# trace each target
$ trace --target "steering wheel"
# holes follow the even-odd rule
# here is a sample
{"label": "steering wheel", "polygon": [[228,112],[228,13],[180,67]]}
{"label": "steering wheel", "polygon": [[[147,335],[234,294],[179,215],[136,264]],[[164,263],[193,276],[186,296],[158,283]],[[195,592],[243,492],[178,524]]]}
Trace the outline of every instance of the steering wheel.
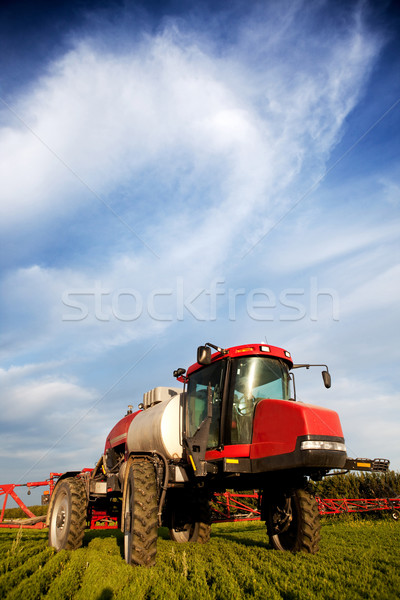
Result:
{"label": "steering wheel", "polygon": [[241,416],[249,416],[252,414],[254,405],[256,401],[256,400],[253,396],[249,398],[243,395],[237,400],[236,405],[236,409],[237,413]]}

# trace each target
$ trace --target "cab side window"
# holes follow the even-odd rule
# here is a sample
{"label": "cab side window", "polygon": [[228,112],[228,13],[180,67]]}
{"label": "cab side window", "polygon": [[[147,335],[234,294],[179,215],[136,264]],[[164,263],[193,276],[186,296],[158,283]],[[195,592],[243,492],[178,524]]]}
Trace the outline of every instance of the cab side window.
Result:
{"label": "cab side window", "polygon": [[207,448],[216,448],[219,444],[219,435],[221,416],[221,411],[223,392],[223,384],[226,365],[226,361],[219,361],[202,369],[190,376],[187,394],[188,394],[186,422],[187,433],[189,437],[193,436],[207,415],[208,387],[210,384],[212,399],[212,417]]}

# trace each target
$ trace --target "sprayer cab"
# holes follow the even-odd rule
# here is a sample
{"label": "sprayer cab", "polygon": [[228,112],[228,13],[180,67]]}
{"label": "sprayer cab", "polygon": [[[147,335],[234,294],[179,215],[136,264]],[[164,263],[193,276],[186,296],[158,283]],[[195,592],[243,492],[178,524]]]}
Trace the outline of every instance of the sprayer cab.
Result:
{"label": "sprayer cab", "polygon": [[336,412],[316,406],[296,402],[292,369],[301,367],[324,366],[323,379],[326,387],[330,387],[331,379],[327,365],[294,365],[290,353],[286,350],[264,344],[254,344],[224,349],[212,345],[216,352],[211,354],[211,344],[198,347],[197,362],[189,368],[184,378],[187,386],[185,396],[183,422],[183,438],[188,460],[197,476],[212,474],[233,473],[237,476],[259,475],[268,472],[289,469],[301,470],[304,474],[321,476],[331,469],[344,467],[347,457],[342,428]]}

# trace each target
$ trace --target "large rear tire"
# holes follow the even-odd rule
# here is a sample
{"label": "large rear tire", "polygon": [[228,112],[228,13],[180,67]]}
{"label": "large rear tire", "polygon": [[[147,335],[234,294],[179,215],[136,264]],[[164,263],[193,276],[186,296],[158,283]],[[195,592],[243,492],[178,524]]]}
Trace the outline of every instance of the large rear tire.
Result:
{"label": "large rear tire", "polygon": [[72,550],[79,548],[82,544],[87,521],[87,507],[88,503],[86,493],[85,485],[83,481],[76,477],[70,477],[60,481],[55,488],[51,499],[49,523],[49,545],[53,547],[58,551],[63,549]]}
{"label": "large rear tire", "polygon": [[127,466],[122,507],[123,515],[124,550],[125,561],[129,564],[143,566],[154,566],[156,557],[158,525],[158,506],[156,476],[154,467],[151,461],[146,459],[136,459],[128,462]]}
{"label": "large rear tire", "polygon": [[276,550],[296,552],[303,551],[313,554],[318,552],[320,539],[320,517],[317,503],[313,497],[303,489],[298,489],[289,494],[281,494],[268,503],[266,509],[266,521],[269,537],[272,545]]}

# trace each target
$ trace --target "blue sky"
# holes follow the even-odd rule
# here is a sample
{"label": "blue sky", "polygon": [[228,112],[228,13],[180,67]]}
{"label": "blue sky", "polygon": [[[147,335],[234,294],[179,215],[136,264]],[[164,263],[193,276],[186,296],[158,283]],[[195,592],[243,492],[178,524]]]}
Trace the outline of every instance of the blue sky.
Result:
{"label": "blue sky", "polygon": [[0,25],[1,72],[0,76],[1,278],[1,482],[40,480],[50,472],[92,466],[101,454],[108,431],[151,387],[173,384],[172,370],[193,363],[197,346],[209,340],[223,347],[262,340],[291,350],[295,362],[328,363],[334,386],[325,391],[318,371],[296,372],[298,398],[339,411],[350,456],[390,458],[393,468],[400,469],[399,433],[400,415],[398,386],[400,271],[399,260],[400,188],[399,161],[400,91],[399,12],[394,3],[348,2],[288,2],[135,2],[2,3]]}

